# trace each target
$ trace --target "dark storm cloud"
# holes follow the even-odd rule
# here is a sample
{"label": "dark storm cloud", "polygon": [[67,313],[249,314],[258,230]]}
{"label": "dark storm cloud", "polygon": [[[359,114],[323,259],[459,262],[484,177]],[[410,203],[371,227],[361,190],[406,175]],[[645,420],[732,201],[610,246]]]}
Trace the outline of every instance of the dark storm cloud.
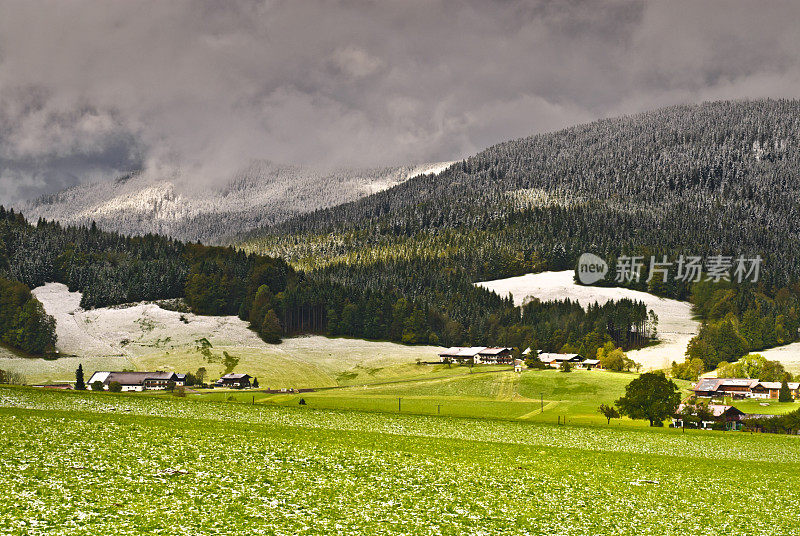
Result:
{"label": "dark storm cloud", "polygon": [[502,140],[560,128],[600,117],[640,111],[671,104],[723,98],[799,96],[800,88],[800,36],[797,29],[800,7],[796,2],[516,2],[403,0],[395,2],[251,1],[0,1],[0,202],[14,201],[57,189],[73,182],[118,174],[141,166],[157,176],[179,167],[188,180],[209,183],[223,179],[255,157],[290,163],[363,166],[456,159]]}

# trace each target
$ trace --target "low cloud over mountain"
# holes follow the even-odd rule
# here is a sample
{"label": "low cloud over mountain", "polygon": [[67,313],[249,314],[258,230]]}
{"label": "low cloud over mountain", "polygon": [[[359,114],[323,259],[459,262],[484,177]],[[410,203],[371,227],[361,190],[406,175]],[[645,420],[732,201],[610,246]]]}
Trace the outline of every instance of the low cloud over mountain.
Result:
{"label": "low cloud over mountain", "polygon": [[132,2],[126,1],[0,1],[0,202],[9,204],[85,181],[112,178],[139,168],[154,176],[172,176],[178,167],[190,185],[217,185],[254,159],[317,166],[378,166],[458,159],[500,141],[607,116],[635,112],[669,104],[719,98],[800,96],[800,36],[795,28],[800,6],[792,2],[619,2],[604,3],[444,1],[361,2],[211,1]]}

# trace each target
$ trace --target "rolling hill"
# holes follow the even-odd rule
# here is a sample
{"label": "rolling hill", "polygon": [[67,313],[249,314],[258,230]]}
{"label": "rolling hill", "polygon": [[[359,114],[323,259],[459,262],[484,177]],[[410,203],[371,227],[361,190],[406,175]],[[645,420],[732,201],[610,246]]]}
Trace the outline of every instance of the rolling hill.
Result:
{"label": "rolling hill", "polygon": [[[465,160],[434,177],[424,175],[356,201],[290,219],[252,234],[242,242],[248,250],[281,255],[298,265],[319,266],[340,262],[388,260],[425,257],[466,270],[474,281],[510,277],[535,271],[571,269],[580,254],[589,250],[609,259],[621,254],[664,255],[761,255],[765,259],[761,276],[769,284],[784,285],[800,278],[800,231],[794,223],[800,222],[800,100],[758,100],[754,101],[724,101],[667,108],[633,116],[606,119],[555,132],[501,143]],[[687,298],[688,285],[664,289],[670,297]]]}
{"label": "rolling hill", "polygon": [[[490,327],[506,315],[505,304],[487,301],[473,290],[473,284],[541,272],[573,270],[580,255],[592,251],[612,265],[619,256],[642,256],[646,264],[639,280],[625,284],[628,289],[686,302],[697,288],[693,281],[649,277],[649,258],[676,260],[682,255],[707,259],[718,256],[762,258],[758,284],[706,291],[703,299],[717,309],[702,311],[714,325],[701,334],[696,354],[710,369],[722,360],[734,360],[749,348],[758,350],[796,341],[797,306],[800,301],[800,112],[800,100],[722,101],[670,107],[636,115],[605,119],[551,133],[500,143],[460,162],[435,177],[421,175],[392,188],[349,203],[303,215],[248,234],[239,243],[247,251],[278,256],[318,278],[377,293],[397,288],[461,327],[471,343],[515,342],[513,337]],[[764,336],[741,332],[734,347],[723,340],[727,332],[736,332],[747,314],[766,317],[775,329]],[[436,335],[452,342],[443,328]]]}

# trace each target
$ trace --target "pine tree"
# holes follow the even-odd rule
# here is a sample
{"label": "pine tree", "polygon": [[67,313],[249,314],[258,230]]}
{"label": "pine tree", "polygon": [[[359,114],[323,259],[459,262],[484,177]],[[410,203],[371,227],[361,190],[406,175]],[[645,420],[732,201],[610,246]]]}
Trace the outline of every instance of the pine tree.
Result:
{"label": "pine tree", "polygon": [[276,344],[281,342],[282,327],[274,310],[270,309],[265,315],[260,327],[259,334],[266,343]]}
{"label": "pine tree", "polygon": [[781,387],[779,393],[779,402],[789,402],[793,401],[791,391],[789,387],[788,382],[785,377],[782,382]]}
{"label": "pine tree", "polygon": [[86,388],[84,378],[84,374],[82,364],[78,364],[80,365],[76,371],[76,379],[75,390],[85,390]]}

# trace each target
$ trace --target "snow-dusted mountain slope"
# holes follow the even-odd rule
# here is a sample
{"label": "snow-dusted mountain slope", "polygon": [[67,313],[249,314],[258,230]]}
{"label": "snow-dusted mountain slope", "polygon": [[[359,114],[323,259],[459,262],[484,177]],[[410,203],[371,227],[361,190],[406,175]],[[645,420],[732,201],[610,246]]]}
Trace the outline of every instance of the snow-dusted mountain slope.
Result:
{"label": "snow-dusted mountain slope", "polygon": [[143,174],[137,174],[117,180],[83,184],[39,199],[21,208],[29,220],[43,218],[69,224],[88,224],[94,220],[102,229],[129,234],[158,233],[189,241],[199,240],[208,243],[224,243],[230,238],[262,226],[282,221],[295,215],[333,206],[387,189],[420,174],[439,173],[452,163],[447,162],[415,166],[369,169],[344,169],[321,171],[299,166],[284,166],[265,161],[256,161],[238,172],[224,184],[211,187],[198,185],[191,177],[176,175],[156,178]]}
{"label": "snow-dusted mountain slope", "polygon": [[628,356],[635,361],[642,364],[645,369],[660,369],[669,367],[672,361],[683,362],[687,345],[691,339],[699,330],[699,323],[692,318],[691,304],[676,300],[661,298],[645,292],[615,287],[604,287],[582,286],[575,283],[573,277],[574,271],[545,272],[498,280],[476,283],[478,285],[494,291],[501,296],[513,295],[515,304],[520,305],[534,297],[544,301],[571,299],[578,301],[583,308],[595,302],[603,304],[608,301],[626,298],[644,302],[647,308],[654,311],[659,318],[658,329],[659,344],[638,350],[628,352]]}

